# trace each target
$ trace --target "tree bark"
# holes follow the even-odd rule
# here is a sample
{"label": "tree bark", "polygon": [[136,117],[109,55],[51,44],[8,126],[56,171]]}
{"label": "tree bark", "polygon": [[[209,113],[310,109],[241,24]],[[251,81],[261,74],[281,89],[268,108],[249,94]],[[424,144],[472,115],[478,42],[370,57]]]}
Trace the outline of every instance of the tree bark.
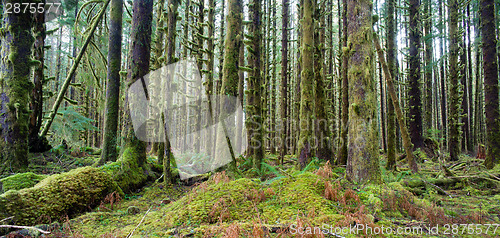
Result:
{"label": "tree bark", "polygon": [[116,147],[117,141],[117,135],[119,112],[120,90],[120,78],[121,64],[122,36],[122,24],[123,0],[112,0],[111,2],[109,34],[108,55],[108,65],[106,93],[106,105],[103,140],[103,148],[99,162],[99,165],[103,165],[108,161],[116,161],[117,155],[117,151]]}
{"label": "tree bark", "polygon": [[[31,32],[31,28],[33,24],[33,19],[31,14],[17,14],[4,12],[2,22],[3,31],[0,35],[0,39],[2,52],[0,55],[0,72],[2,76],[0,80],[0,147],[2,150],[0,153],[0,161],[3,166],[0,169],[0,174],[8,172],[16,172],[25,170],[28,166],[28,159],[29,113],[29,103],[31,90],[33,89],[33,84],[30,79],[31,67],[34,63],[31,58],[34,40]],[[2,5],[20,3],[20,1],[8,0],[2,0]]]}
{"label": "tree bark", "polygon": [[483,51],[484,84],[485,98],[486,130],[486,158],[484,163],[487,168],[491,169],[497,164],[500,157],[500,143],[499,139],[500,135],[499,120],[500,122],[499,103],[498,70],[495,26],[495,6],[493,0],[481,0],[480,5],[481,27]]}
{"label": "tree bark", "polygon": [[350,101],[349,114],[349,139],[347,167],[346,172],[349,180],[359,183],[381,183],[381,177],[379,163],[379,142],[377,126],[376,106],[377,102],[376,83],[374,79],[374,61],[372,21],[372,0],[348,0],[347,9],[348,45],[346,51],[348,51],[349,63],[348,77],[350,81],[349,88],[349,97]]}

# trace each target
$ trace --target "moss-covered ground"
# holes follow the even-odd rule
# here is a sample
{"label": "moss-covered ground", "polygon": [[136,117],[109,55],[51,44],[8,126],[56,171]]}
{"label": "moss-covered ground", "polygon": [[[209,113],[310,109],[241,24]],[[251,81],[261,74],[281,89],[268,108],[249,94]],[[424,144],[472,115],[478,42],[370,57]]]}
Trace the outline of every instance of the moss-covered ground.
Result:
{"label": "moss-covered ground", "polygon": [[[458,162],[444,162],[439,158],[434,161],[418,154],[421,174],[410,174],[406,165],[400,163],[394,172],[384,170],[384,157],[380,157],[383,183],[379,185],[365,185],[349,183],[345,178],[345,169],[313,160],[302,172],[295,169],[296,158],[287,157],[284,166],[278,166],[276,156],[268,154],[264,173],[249,170],[244,160],[239,163],[244,177],[232,179],[222,173],[213,173],[208,181],[189,186],[180,184],[165,186],[157,181],[133,193],[108,195],[100,204],[91,211],[52,227],[50,237],[68,236],[73,237],[362,237],[378,237],[368,230],[344,234],[335,231],[335,227],[346,227],[362,224],[372,229],[391,228],[395,231],[399,228],[416,229],[416,233],[409,235],[385,235],[379,237],[500,237],[500,227],[493,233],[496,227],[492,226],[486,235],[486,224],[500,224],[499,168],[486,171],[479,160],[463,155]],[[462,230],[463,226],[453,230],[452,224],[483,224],[480,235],[476,226]],[[323,234],[325,228],[335,232],[337,236]],[[431,228],[438,226],[440,234],[433,234]],[[306,235],[308,231],[317,234]],[[313,230],[318,226],[321,230]]]}

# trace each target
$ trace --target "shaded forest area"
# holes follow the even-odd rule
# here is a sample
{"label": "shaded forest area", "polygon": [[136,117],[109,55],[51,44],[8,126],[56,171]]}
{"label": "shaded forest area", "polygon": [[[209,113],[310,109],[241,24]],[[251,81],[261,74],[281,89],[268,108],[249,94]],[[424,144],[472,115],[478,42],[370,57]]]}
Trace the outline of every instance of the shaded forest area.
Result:
{"label": "shaded forest area", "polygon": [[[490,0],[461,1],[407,0],[157,0],[52,0],[1,0],[0,57],[0,234],[9,237],[253,237],[498,237],[500,231],[500,141],[499,73],[500,1]],[[151,131],[146,118],[139,127],[135,121],[152,115],[160,126]],[[49,15],[47,5],[61,3],[56,15]],[[357,226],[357,233],[344,233],[340,228]],[[130,93],[139,84],[145,95]],[[181,65],[172,74],[168,65]],[[396,233],[399,227],[407,233]]]}

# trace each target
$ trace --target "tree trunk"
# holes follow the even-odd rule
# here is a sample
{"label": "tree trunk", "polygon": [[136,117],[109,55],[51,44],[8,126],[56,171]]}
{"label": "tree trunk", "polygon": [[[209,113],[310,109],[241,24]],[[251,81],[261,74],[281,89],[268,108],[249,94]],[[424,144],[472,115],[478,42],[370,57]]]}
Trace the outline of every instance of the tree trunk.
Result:
{"label": "tree trunk", "polygon": [[29,130],[29,152],[44,152],[50,148],[46,139],[39,136],[39,133],[42,125],[43,113],[43,87],[45,79],[44,71],[45,63],[44,59],[45,55],[45,40],[46,36],[45,19],[45,13],[37,13],[35,16],[35,26],[36,36],[34,48],[34,59],[40,62],[34,69],[34,75],[33,79],[34,87],[31,94],[30,110],[31,110]]}
{"label": "tree trunk", "polygon": [[288,31],[289,4],[289,0],[282,0],[282,44],[281,51],[282,55],[281,68],[281,74],[280,105],[281,106],[280,113],[280,118],[282,126],[281,136],[280,153],[281,164],[283,164],[284,157],[287,153],[287,137],[288,127],[289,111],[287,103],[288,96]]}
{"label": "tree trunk", "polygon": [[458,23],[459,5],[458,0],[448,0],[448,9],[450,18],[448,23],[449,25],[449,48],[450,46],[449,55],[449,98],[449,134],[448,143],[450,154],[450,160],[454,161],[458,160],[458,156],[460,152],[460,140],[461,136],[460,127],[460,116],[461,98],[459,77],[460,73],[460,63],[458,59],[459,50],[461,38],[458,29]]}
{"label": "tree trunk", "polygon": [[[3,31],[0,35],[0,39],[2,52],[0,55],[0,70],[2,77],[0,81],[0,147],[2,150],[0,153],[0,159],[2,166],[0,173],[24,171],[28,166],[28,158],[29,110],[30,93],[33,88],[33,84],[30,79],[31,66],[35,63],[31,59],[34,40],[31,31],[33,20],[31,14],[17,14],[4,12],[2,22]],[[7,0],[2,0],[2,5],[18,3],[21,1]]]}
{"label": "tree trunk", "polygon": [[105,120],[103,142],[103,148],[99,162],[100,166],[104,164],[108,161],[116,161],[117,153],[116,144],[119,113],[120,91],[120,78],[121,64],[122,36],[122,24],[123,0],[111,0],[110,20],[108,50],[108,65],[106,93],[106,103]]}
{"label": "tree trunk", "polygon": [[[390,73],[396,79],[398,78],[397,53],[396,27],[395,12],[395,0],[390,0],[387,4],[387,34],[387,61]],[[396,166],[396,136],[395,113],[392,98],[389,96],[387,96],[387,162],[386,166],[387,170],[395,170]]]}
{"label": "tree trunk", "polygon": [[314,21],[313,16],[315,8],[315,0],[303,0],[302,36],[301,55],[302,61],[301,65],[302,65],[300,89],[301,98],[300,101],[299,126],[300,132],[298,146],[299,157],[298,161],[301,168],[304,168],[313,155],[313,149],[311,144],[313,139],[313,133],[311,127],[314,110],[313,97],[314,99],[314,69],[313,71],[314,63]]}
{"label": "tree trunk", "polygon": [[[153,1],[151,0],[135,0],[133,4],[133,12],[131,32],[131,40],[130,63],[127,75],[127,85],[131,85],[137,81],[142,79],[149,72],[151,48],[151,44]],[[133,105],[135,101],[130,101],[130,98],[126,97],[125,106],[126,104],[126,112],[124,122],[127,123],[127,133],[125,141],[125,150],[128,150],[136,160],[139,167],[146,163],[146,143],[139,140],[135,134],[131,124],[131,118],[130,109],[137,107],[142,107],[145,105]]]}
{"label": "tree trunk", "polygon": [[337,162],[338,165],[347,165],[348,151],[347,147],[348,145],[348,131],[349,109],[349,93],[348,86],[349,88],[348,71],[348,59],[349,61],[348,52],[348,34],[347,11],[347,0],[343,0],[343,9],[342,18],[343,26],[342,30],[343,34],[342,43],[342,54],[341,83],[341,112],[340,145],[338,153]]}
{"label": "tree trunk", "polygon": [[[322,9],[325,9],[324,5],[325,1],[323,1],[321,7],[316,3],[313,16],[317,27],[314,28],[314,76],[315,90],[314,97],[315,101],[314,105],[315,123],[314,127],[315,129],[314,144],[316,148],[316,157],[322,161],[326,161],[332,159],[332,152],[330,149],[330,142],[331,134],[329,128],[327,113],[325,90],[326,85],[324,81],[325,78],[324,73],[326,69],[323,62],[325,57],[324,42],[325,35],[324,31],[325,22],[322,16]],[[334,161],[330,161],[332,164]]]}
{"label": "tree trunk", "polygon": [[495,19],[495,8],[493,0],[480,0],[481,31],[482,35],[483,55],[484,81],[485,101],[486,125],[486,152],[485,166],[490,169],[494,167],[497,164],[500,157],[500,143],[499,139],[500,135],[500,128],[499,123],[500,119],[499,112],[499,98],[498,75],[497,50],[496,48]]}
{"label": "tree trunk", "polygon": [[381,183],[381,178],[379,163],[379,143],[377,125],[376,107],[377,103],[376,94],[376,82],[373,77],[374,73],[373,61],[374,55],[373,45],[372,16],[372,0],[348,0],[347,10],[348,18],[348,45],[346,51],[348,51],[349,65],[348,76],[350,80],[349,89],[350,102],[349,115],[349,143],[347,167],[347,177],[352,181],[360,183]]}
{"label": "tree trunk", "polygon": [[409,89],[408,93],[409,101],[409,130],[412,142],[414,145],[414,149],[419,148],[423,146],[422,127],[422,106],[420,82],[421,76],[421,69],[420,50],[421,46],[420,39],[420,29],[419,25],[420,19],[420,0],[409,0],[409,41],[410,46],[409,51],[409,73],[408,77],[409,83]]}
{"label": "tree trunk", "polygon": [[[241,29],[243,4],[241,0],[229,0],[228,5],[227,25],[228,27],[224,41],[225,47],[224,52],[223,69],[221,91],[220,95],[226,95],[234,97],[234,100],[230,98],[227,100],[221,100],[219,105],[220,111],[220,118],[225,118],[225,115],[229,114],[231,108],[235,108],[236,98],[238,95],[238,83],[239,77],[238,73],[239,69],[239,55],[240,45],[242,41]],[[227,141],[226,134],[228,128],[221,128],[222,124],[218,129],[217,134],[217,141],[216,145],[217,149],[217,153],[222,150],[227,149],[222,147],[229,146],[230,153],[232,150],[231,145],[223,141]],[[234,174],[237,170],[235,158],[233,156],[233,160],[229,166]]]}
{"label": "tree trunk", "polygon": [[425,20],[424,24],[425,32],[425,69],[425,115],[425,125],[426,135],[431,136],[429,132],[433,127],[432,121],[433,109],[432,111],[433,99],[433,45],[432,16],[432,0],[425,0],[424,9],[425,14],[424,15]]}
{"label": "tree trunk", "polygon": [[261,36],[261,0],[254,0],[252,5],[250,7],[250,16],[252,20],[250,27],[249,33],[252,37],[252,41],[249,54],[249,64],[252,68],[248,82],[248,92],[247,99],[248,111],[251,123],[248,126],[248,139],[249,137],[248,145],[250,148],[250,152],[249,156],[253,157],[253,164],[254,168],[260,171],[262,162],[264,157],[264,146],[263,124],[264,124],[262,111],[263,105],[261,100],[264,96],[261,84]]}

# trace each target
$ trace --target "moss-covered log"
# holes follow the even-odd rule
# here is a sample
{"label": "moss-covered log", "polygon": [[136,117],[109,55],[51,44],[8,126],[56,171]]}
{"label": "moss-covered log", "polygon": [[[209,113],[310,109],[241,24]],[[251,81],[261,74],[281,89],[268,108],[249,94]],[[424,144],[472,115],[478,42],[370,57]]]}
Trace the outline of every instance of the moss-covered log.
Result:
{"label": "moss-covered log", "polygon": [[[139,166],[135,158],[137,156],[132,150],[125,150],[121,159],[117,161],[98,168],[88,167],[79,168],[65,173],[53,175],[42,180],[33,187],[17,190],[10,190],[0,196],[0,217],[7,217],[14,216],[13,222],[17,225],[32,225],[65,219],[66,214],[71,218],[72,217],[87,211],[101,203],[109,193],[117,192],[123,196],[123,192],[129,193],[142,186],[147,182],[157,178],[157,173],[152,172],[149,164]],[[6,186],[14,188],[21,188],[14,180],[19,178],[13,178],[3,182],[5,191]],[[22,174],[21,179],[30,178],[38,179],[40,176],[26,174]]]}
{"label": "moss-covered log", "polygon": [[79,213],[90,210],[89,208],[97,205],[110,193],[120,190],[116,183],[111,176],[103,172],[99,168],[85,167],[64,173],[51,176],[43,180],[34,187],[20,190],[11,190],[0,196],[0,211],[1,217],[7,217],[14,216],[13,222],[18,225],[33,225],[36,223],[44,223],[62,219],[67,215],[71,217]]}

